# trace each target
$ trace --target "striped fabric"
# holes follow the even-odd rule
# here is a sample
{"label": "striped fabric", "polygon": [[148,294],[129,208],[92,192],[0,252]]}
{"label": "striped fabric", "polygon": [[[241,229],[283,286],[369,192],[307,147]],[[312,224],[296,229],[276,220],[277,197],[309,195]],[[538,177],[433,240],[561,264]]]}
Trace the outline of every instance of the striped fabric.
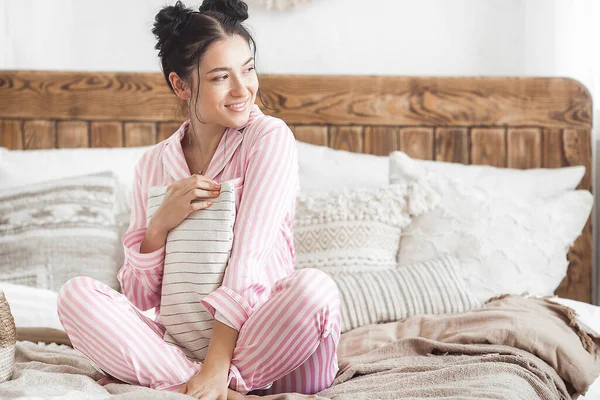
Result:
{"label": "striped fabric", "polygon": [[415,315],[455,313],[469,310],[481,306],[468,287],[463,277],[456,257],[448,255],[435,259],[390,269],[349,275],[333,276],[340,292],[342,319],[342,333],[367,324],[391,322]]}
{"label": "striped fabric", "polygon": [[[226,130],[204,175],[218,182],[240,179],[236,186],[236,224],[234,230],[235,239],[227,269],[221,286],[204,299],[203,303],[217,319],[239,331],[254,310],[268,299],[274,282],[292,274],[294,270],[295,254],[293,247],[293,224],[296,197],[299,190],[297,154],[294,135],[282,120],[265,115],[254,104],[247,124],[239,128]],[[165,246],[150,253],[139,253],[147,225],[146,211],[148,189],[152,186],[167,186],[191,175],[182,150],[181,144],[190,123],[189,119],[169,138],[153,147],[143,155],[136,166],[132,198],[132,214],[129,228],[123,239],[125,262],[118,275],[124,293],[135,306],[144,311],[154,307],[160,312],[160,306]]]}
{"label": "striped fabric", "polygon": [[[214,323],[212,316],[199,301],[215,290],[221,285],[232,247],[235,216],[235,196],[234,185],[230,180],[222,183],[220,195],[214,199],[211,207],[193,212],[178,226],[170,231],[167,237],[162,286],[160,322],[165,326],[164,341],[180,348],[189,359],[204,360],[207,352]],[[148,222],[163,201],[167,187],[151,187],[149,190],[147,218]]]}

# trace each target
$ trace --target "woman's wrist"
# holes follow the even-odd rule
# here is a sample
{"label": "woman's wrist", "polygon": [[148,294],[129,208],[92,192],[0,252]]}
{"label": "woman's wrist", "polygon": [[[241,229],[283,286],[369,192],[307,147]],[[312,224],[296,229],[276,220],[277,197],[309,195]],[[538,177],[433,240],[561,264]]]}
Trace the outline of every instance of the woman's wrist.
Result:
{"label": "woman's wrist", "polygon": [[159,228],[152,224],[149,224],[147,228],[145,233],[144,238],[140,246],[140,252],[144,254],[145,253],[150,253],[159,249],[166,244],[167,233]]}

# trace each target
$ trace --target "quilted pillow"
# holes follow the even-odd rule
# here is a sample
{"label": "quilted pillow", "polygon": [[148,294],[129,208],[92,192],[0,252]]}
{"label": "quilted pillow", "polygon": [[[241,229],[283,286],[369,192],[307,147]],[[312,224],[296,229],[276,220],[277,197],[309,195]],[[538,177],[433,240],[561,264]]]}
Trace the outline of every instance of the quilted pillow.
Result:
{"label": "quilted pillow", "polygon": [[118,235],[114,212],[117,181],[112,172],[102,173],[42,182],[0,190],[0,280],[8,282],[57,291],[68,279],[81,275],[90,276],[118,290],[119,286],[116,276],[119,266],[116,261],[122,248]]}
{"label": "quilted pillow", "polygon": [[408,183],[402,183],[376,188],[351,188],[330,192],[318,192],[302,193],[298,196],[294,226],[294,239],[296,254],[296,268],[316,268],[330,274],[349,273],[368,270],[392,268],[396,266],[396,256],[402,230],[410,224],[412,218],[432,209],[439,199],[436,192],[431,191],[425,180]]}
{"label": "quilted pillow", "polygon": [[[230,181],[221,182],[220,196],[212,200],[213,204],[208,208],[193,212],[179,225],[170,231],[167,236],[162,286],[160,320],[165,327],[164,340],[180,348],[191,359],[204,360],[208,349],[214,321],[200,301],[210,293],[220,287],[232,248],[234,226],[236,213],[234,184]],[[147,219],[149,221],[163,201],[167,187],[149,187]]]}
{"label": "quilted pillow", "polygon": [[[399,264],[407,264],[446,254],[454,254],[468,275],[468,284],[480,301],[505,293],[541,295],[551,295],[565,276],[568,265],[567,252],[581,232],[589,216],[593,203],[593,198],[590,192],[583,190],[568,190],[546,198],[530,193],[526,194],[505,190],[510,187],[509,182],[502,182],[500,171],[497,172],[497,190],[455,177],[449,178],[427,171],[420,171],[428,176],[429,180],[442,197],[438,208],[414,219],[410,227],[403,232],[398,257]],[[422,178],[411,159],[398,159],[392,155],[392,182]],[[516,185],[529,181],[534,188],[534,174],[524,170],[517,180],[514,169],[511,173]]]}
{"label": "quilted pillow", "polygon": [[482,307],[466,284],[457,260],[454,256],[444,256],[439,258],[390,269],[334,277],[340,293],[343,332],[369,324],[396,321],[415,315],[456,313]]}

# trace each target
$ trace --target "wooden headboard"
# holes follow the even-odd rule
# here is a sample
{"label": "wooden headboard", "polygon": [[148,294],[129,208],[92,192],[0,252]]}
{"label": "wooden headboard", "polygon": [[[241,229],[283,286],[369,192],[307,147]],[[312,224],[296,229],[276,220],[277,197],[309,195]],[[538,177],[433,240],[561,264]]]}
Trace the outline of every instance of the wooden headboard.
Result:
{"label": "wooden headboard", "polygon": [[[415,77],[261,75],[260,79],[263,98],[270,108],[262,110],[287,121],[299,140],[351,151],[385,155],[394,150],[401,150],[416,158],[515,168],[558,167],[583,164],[587,171],[579,188],[591,190],[591,149],[592,103],[589,91],[575,80],[559,78]],[[114,147],[150,145],[171,135],[184,119],[178,99],[170,92],[161,73],[124,73],[0,71],[0,145],[13,149],[29,149],[75,147]],[[581,236],[570,250],[568,275],[556,292],[561,296],[591,303],[592,292],[592,228],[590,219]]]}

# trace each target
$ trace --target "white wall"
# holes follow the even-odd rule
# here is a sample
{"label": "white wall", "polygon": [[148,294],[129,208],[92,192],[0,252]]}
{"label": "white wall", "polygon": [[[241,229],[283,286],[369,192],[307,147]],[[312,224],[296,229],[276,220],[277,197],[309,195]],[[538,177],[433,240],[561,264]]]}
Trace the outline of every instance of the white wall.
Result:
{"label": "white wall", "polygon": [[[251,6],[248,23],[258,44],[257,66],[260,72],[279,73],[424,75],[507,75],[568,76],[580,80],[594,93],[600,93],[600,51],[596,49],[600,33],[600,0],[311,0],[309,4],[290,12],[270,12]],[[151,28],[154,15],[168,0],[105,0],[99,3],[88,0],[3,0],[0,4],[0,69],[87,70],[114,71],[159,71]],[[594,141],[600,147],[600,129],[594,128]],[[596,106],[595,121],[600,117],[600,106]],[[199,1],[189,1],[188,5],[199,5]]]}

